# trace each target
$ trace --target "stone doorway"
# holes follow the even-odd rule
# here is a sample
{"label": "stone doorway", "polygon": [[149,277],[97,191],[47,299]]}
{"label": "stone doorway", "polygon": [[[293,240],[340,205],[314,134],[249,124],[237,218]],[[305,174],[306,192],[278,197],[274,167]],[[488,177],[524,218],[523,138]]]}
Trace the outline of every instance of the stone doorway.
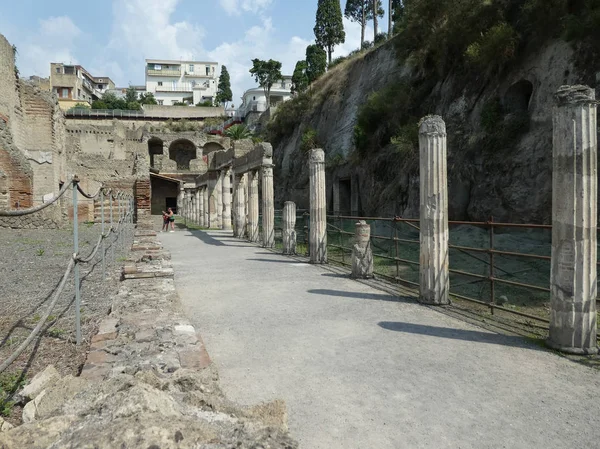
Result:
{"label": "stone doorway", "polygon": [[176,214],[177,196],[179,192],[179,182],[178,180],[154,174],[151,174],[150,178],[151,184],[151,215],[159,215],[169,207],[172,207]]}

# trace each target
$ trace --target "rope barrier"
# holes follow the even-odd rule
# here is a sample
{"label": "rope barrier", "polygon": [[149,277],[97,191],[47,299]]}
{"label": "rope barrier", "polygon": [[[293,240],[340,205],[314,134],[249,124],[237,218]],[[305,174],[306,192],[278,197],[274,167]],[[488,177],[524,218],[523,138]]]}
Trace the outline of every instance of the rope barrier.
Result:
{"label": "rope barrier", "polygon": [[66,284],[67,279],[75,265],[76,262],[75,255],[73,255],[62,278],[54,297],[47,310],[31,333],[23,343],[17,348],[13,354],[0,365],[0,373],[1,373],[16,360],[32,341],[39,333],[55,306]]}
{"label": "rope barrier", "polygon": [[103,188],[103,186],[99,187],[99,188],[95,194],[93,195],[88,194],[81,188],[79,183],[77,183],[77,188],[78,192],[82,194],[85,198],[90,199],[94,199],[99,195]]}
{"label": "rope barrier", "polygon": [[71,188],[71,182],[65,182],[59,192],[57,196],[56,196],[48,202],[28,209],[16,210],[0,210],[0,217],[11,217],[28,215],[33,213],[38,212],[48,207],[54,203],[65,194],[68,189]]}

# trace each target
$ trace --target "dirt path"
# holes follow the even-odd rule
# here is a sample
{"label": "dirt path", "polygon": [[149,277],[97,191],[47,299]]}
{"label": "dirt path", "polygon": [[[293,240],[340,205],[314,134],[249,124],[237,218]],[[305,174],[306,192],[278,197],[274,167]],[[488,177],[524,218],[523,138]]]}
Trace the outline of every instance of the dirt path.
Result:
{"label": "dirt path", "polygon": [[595,447],[600,439],[595,413],[600,387],[600,375],[597,371],[569,361],[517,337],[494,334],[419,305],[410,298],[396,298],[325,270],[271,253],[220,232],[182,231],[161,236],[164,246],[172,252],[176,286],[190,318],[203,335],[208,351],[218,368],[226,395],[242,404],[282,397],[288,405],[290,430],[304,448],[503,448],[542,448]]}

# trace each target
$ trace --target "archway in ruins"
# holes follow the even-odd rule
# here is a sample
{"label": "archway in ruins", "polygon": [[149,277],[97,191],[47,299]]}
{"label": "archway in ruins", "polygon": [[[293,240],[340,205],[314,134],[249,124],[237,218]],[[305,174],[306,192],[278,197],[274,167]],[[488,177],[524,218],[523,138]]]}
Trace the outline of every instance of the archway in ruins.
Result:
{"label": "archway in ruins", "polygon": [[156,168],[160,169],[162,167],[157,167],[155,160],[155,155],[163,155],[163,141],[156,137],[154,137],[148,140],[148,150],[150,158],[150,168]]}
{"label": "archway in ruins", "polygon": [[188,171],[190,170],[190,162],[192,159],[196,159],[196,147],[192,141],[185,139],[178,139],[171,144],[169,148],[169,158],[177,163],[177,170]]}
{"label": "archway in ruins", "polygon": [[204,145],[203,150],[203,155],[206,156],[211,153],[217,151],[222,151],[226,149],[223,146],[218,143],[214,142],[209,142]]}

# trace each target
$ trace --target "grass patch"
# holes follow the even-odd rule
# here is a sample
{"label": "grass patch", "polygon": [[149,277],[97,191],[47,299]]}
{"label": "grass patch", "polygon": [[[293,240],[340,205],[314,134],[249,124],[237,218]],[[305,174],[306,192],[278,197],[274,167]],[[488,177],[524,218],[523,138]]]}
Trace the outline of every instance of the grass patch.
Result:
{"label": "grass patch", "polygon": [[26,378],[21,371],[16,371],[18,372],[4,373],[0,374],[0,415],[4,417],[9,417],[11,414],[15,403],[12,399],[14,395],[26,382]]}

